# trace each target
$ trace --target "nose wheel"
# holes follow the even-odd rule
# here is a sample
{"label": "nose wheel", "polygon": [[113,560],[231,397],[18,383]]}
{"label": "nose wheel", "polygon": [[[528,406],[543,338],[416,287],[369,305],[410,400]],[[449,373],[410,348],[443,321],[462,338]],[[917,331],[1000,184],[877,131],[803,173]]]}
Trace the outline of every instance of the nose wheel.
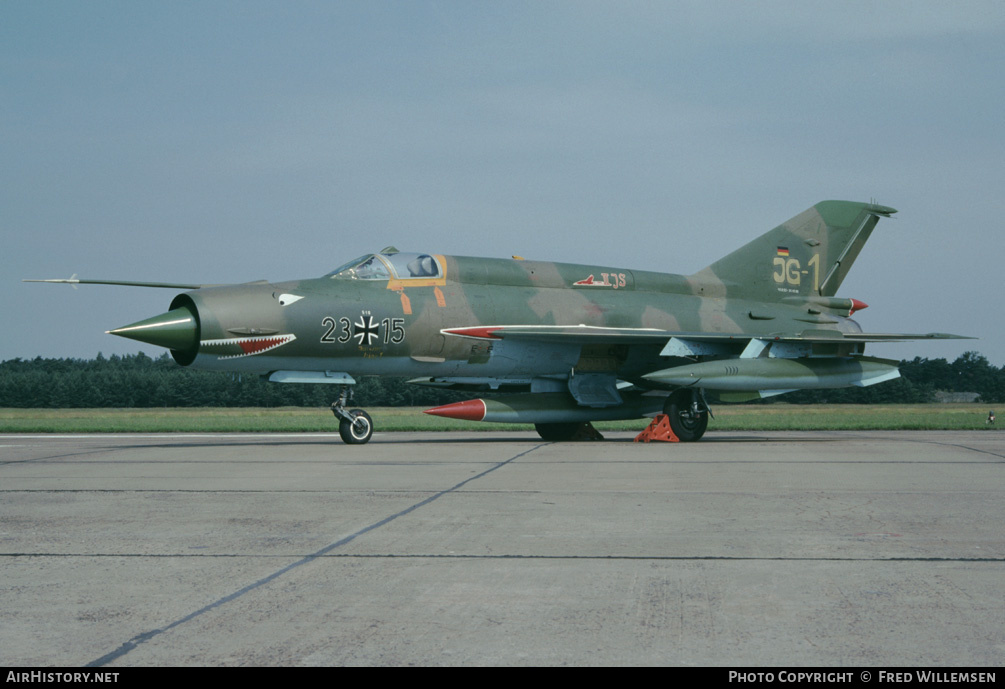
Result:
{"label": "nose wheel", "polygon": [[335,417],[339,419],[339,433],[343,441],[347,444],[365,444],[371,439],[373,432],[373,424],[372,419],[368,413],[361,409],[347,410],[345,404],[351,397],[351,391],[347,387],[342,389],[338,400],[331,405],[331,409]]}

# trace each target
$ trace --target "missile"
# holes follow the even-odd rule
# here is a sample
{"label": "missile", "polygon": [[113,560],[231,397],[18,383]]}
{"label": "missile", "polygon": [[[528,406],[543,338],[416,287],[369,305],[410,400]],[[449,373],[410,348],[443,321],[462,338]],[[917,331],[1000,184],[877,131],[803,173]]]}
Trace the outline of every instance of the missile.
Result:
{"label": "missile", "polygon": [[645,378],[664,385],[677,386],[696,386],[711,390],[732,391],[787,390],[866,386],[900,377],[896,361],[868,357],[838,358],[803,358],[795,359],[761,358],[715,360],[664,369],[644,375]]}
{"label": "missile", "polygon": [[843,316],[852,316],[855,312],[867,309],[869,305],[857,299],[832,297],[810,296],[808,297],[800,296],[798,297],[784,297],[781,301],[788,304],[805,305],[812,309],[821,307],[835,312]]}
{"label": "missile", "polygon": [[856,311],[860,311],[868,308],[868,304],[865,303],[857,299],[851,298],[849,301],[851,305],[848,310],[849,316],[853,315]]}
{"label": "missile", "polygon": [[661,412],[664,400],[663,396],[624,395],[624,405],[601,408],[582,407],[569,394],[557,392],[553,393],[532,393],[508,395],[497,399],[473,399],[429,409],[423,413],[449,418],[476,421],[512,423],[555,423],[634,419]]}

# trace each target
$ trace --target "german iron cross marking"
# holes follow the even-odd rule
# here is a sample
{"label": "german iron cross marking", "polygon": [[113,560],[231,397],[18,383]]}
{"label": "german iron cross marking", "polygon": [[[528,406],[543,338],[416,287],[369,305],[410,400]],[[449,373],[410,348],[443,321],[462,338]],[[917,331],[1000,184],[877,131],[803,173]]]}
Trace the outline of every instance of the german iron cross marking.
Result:
{"label": "german iron cross marking", "polygon": [[373,339],[378,338],[379,325],[374,323],[370,312],[363,312],[360,319],[354,325],[354,330],[353,337],[357,338],[358,344],[363,345],[364,337],[366,340],[365,345],[371,345]]}

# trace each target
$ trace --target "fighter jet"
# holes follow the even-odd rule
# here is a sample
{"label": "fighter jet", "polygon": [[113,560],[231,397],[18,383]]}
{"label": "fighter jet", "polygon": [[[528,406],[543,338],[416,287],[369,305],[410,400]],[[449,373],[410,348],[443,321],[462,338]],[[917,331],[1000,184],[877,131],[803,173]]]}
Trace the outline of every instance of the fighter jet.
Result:
{"label": "fighter jet", "polygon": [[349,444],[366,444],[373,434],[373,419],[362,409],[348,409],[352,386],[363,376],[407,376],[413,384],[484,393],[506,393],[437,407],[426,413],[471,421],[533,423],[543,439],[559,441],[577,437],[591,421],[667,416],[674,434],[682,441],[697,441],[706,433],[711,401],[743,401],[797,390],[871,385],[899,377],[897,362],[864,355],[867,342],[960,338],[956,335],[865,333],[851,316],[868,305],[835,294],[879,220],[897,211],[874,203],[823,201],[690,276],[667,274],[606,266],[404,252],[391,247],[352,260],[321,277],[286,282],[209,285],[91,280],[46,280],[56,282],[164,287],[183,290],[163,314],[108,331],[115,335],[167,348],[180,365],[200,369],[258,374],[276,383],[327,383],[337,386],[337,400],[332,406],[342,439]]}

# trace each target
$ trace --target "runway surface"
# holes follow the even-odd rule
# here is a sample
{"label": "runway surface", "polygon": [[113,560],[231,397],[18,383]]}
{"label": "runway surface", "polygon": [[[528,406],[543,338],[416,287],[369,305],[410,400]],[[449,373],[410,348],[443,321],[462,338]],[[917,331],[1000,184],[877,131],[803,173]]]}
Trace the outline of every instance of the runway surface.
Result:
{"label": "runway surface", "polygon": [[367,446],[344,446],[335,435],[174,435],[0,436],[0,665],[291,665],[924,665],[995,666],[1005,662],[1005,494],[1005,434],[998,432],[881,432],[711,433],[699,444],[640,445],[615,432],[607,442],[547,444],[531,434],[500,431],[480,433],[378,433]]}

